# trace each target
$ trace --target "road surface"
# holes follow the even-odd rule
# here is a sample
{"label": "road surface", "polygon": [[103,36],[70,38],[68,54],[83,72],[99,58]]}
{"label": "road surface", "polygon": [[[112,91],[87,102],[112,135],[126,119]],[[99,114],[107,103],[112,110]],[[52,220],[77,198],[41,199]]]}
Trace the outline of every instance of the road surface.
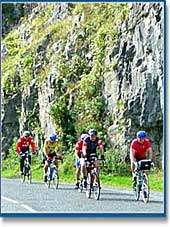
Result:
{"label": "road surface", "polygon": [[18,214],[22,213],[33,214],[41,214],[50,213],[54,214],[71,213],[82,214],[86,213],[95,214],[93,213],[102,214],[145,214],[164,214],[164,194],[159,192],[151,192],[150,202],[146,204],[142,201],[142,197],[139,201],[135,201],[132,191],[119,189],[109,188],[102,187],[101,193],[100,200],[96,201],[93,196],[89,199],[86,197],[84,192],[80,193],[74,189],[74,185],[68,184],[60,184],[58,189],[56,190],[52,188],[48,189],[45,186],[43,182],[33,182],[31,185],[26,182],[22,184],[19,179],[1,179],[1,214]]}

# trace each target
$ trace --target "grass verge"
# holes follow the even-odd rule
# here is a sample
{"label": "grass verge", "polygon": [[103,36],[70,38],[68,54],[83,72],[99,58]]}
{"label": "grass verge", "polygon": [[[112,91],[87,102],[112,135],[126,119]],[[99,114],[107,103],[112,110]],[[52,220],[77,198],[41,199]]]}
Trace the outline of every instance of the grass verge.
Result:
{"label": "grass verge", "polygon": [[[116,188],[131,189],[132,185],[131,178],[131,176],[126,176],[102,175],[101,173],[100,179],[103,186],[113,187]],[[149,174],[149,178],[150,186],[152,191],[156,191],[163,192],[164,188],[163,187],[163,172],[161,171],[155,170],[157,171],[151,172]],[[60,181],[62,183],[75,183],[75,172],[73,168],[72,171],[66,172],[61,164],[59,169]],[[33,179],[35,181],[43,181],[43,164],[39,165],[34,164],[36,165],[32,165]],[[19,177],[18,172],[19,174],[19,165],[14,168],[10,168],[7,170],[3,170],[1,173],[1,177],[6,178],[17,178]]]}

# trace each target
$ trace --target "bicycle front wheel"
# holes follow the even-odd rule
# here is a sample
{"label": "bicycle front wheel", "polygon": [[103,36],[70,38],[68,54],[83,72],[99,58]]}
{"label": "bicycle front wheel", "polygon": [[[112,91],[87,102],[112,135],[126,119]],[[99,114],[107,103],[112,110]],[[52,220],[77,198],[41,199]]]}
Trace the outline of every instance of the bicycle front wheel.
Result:
{"label": "bicycle front wheel", "polygon": [[99,200],[100,196],[100,190],[101,186],[100,188],[100,182],[96,182],[96,180],[93,184],[93,186],[94,198],[97,200]]}
{"label": "bicycle front wheel", "polygon": [[86,197],[89,198],[91,197],[92,184],[91,179],[91,173],[88,173],[87,180],[86,194]]}
{"label": "bicycle front wheel", "polygon": [[53,183],[53,187],[54,189],[58,189],[59,183],[59,176],[57,170],[54,170],[52,179]]}
{"label": "bicycle front wheel", "polygon": [[25,181],[25,176],[26,178],[25,171],[25,166],[23,169],[23,173],[24,174],[20,175],[20,179],[21,183],[24,183]]}
{"label": "bicycle front wheel", "polygon": [[143,176],[142,187],[142,194],[144,203],[147,203],[149,201],[150,191],[149,185],[148,178],[146,173],[145,172]]}
{"label": "bicycle front wheel", "polygon": [[137,200],[138,201],[140,197],[140,190],[141,186],[139,185],[137,185],[134,191],[134,196],[136,201]]}
{"label": "bicycle front wheel", "polygon": [[81,181],[79,183],[78,192],[80,192],[80,194],[83,190],[83,179],[81,179]]}
{"label": "bicycle front wheel", "polygon": [[32,181],[32,172],[30,167],[29,166],[28,175],[28,181],[31,185]]}

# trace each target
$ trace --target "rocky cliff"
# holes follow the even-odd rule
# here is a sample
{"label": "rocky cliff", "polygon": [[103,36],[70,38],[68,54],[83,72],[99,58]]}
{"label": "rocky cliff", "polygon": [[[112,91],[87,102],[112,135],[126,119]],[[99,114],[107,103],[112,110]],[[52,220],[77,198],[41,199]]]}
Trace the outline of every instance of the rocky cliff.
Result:
{"label": "rocky cliff", "polygon": [[4,153],[11,145],[14,137],[18,136],[24,129],[31,129],[36,137],[38,148],[42,146],[44,136],[54,131],[58,132],[66,142],[64,145],[68,150],[69,142],[73,143],[81,131],[84,131],[91,127],[96,127],[107,145],[107,149],[119,150],[123,161],[129,152],[130,141],[134,138],[136,131],[143,129],[147,131],[153,145],[155,161],[160,166],[163,153],[163,102],[164,46],[163,25],[164,21],[163,10],[163,3],[134,3],[130,4],[108,3],[83,3],[79,4],[63,3],[39,3],[31,9],[31,12],[25,14],[15,29],[4,36],[2,48],[2,68],[3,72],[2,85],[3,98],[2,119],[2,143]]}

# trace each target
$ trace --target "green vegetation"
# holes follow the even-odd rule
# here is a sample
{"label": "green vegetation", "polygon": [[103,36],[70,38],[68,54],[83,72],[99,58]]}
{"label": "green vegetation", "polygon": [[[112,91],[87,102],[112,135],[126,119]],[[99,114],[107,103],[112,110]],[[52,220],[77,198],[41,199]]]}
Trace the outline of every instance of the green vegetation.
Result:
{"label": "green vegetation", "polygon": [[[131,184],[132,186],[131,180],[130,165],[119,161],[120,156],[118,155],[111,157],[111,153],[107,152],[106,155],[106,165],[104,168],[101,164],[100,170],[101,174],[100,179],[101,177],[101,184],[105,186],[122,188],[131,189]],[[7,159],[3,160],[2,165],[2,169],[1,176],[8,178],[19,178],[19,159],[18,155],[15,150],[15,144],[17,140],[15,137],[13,145],[10,150]],[[59,162],[59,166],[60,182],[75,183],[75,175],[74,156],[73,152],[65,156],[63,164]],[[163,175],[162,171],[158,170],[148,172],[149,174],[150,186],[153,191],[158,191],[163,192]],[[33,181],[43,181],[43,168],[42,157],[41,155],[37,156],[32,156],[32,161]],[[118,165],[114,165],[115,162]],[[113,162],[113,165],[110,164]]]}

